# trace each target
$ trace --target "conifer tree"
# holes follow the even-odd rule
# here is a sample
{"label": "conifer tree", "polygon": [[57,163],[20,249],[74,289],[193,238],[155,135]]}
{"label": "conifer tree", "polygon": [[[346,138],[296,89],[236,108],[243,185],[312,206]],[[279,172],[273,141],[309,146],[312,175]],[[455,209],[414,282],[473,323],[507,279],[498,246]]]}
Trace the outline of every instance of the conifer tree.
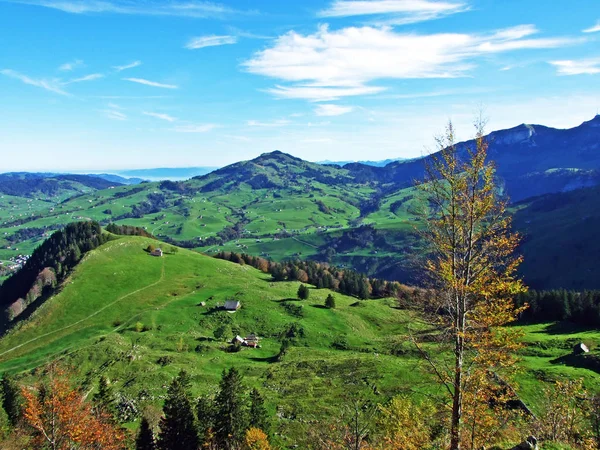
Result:
{"label": "conifer tree", "polygon": [[243,394],[242,376],[235,368],[231,368],[228,372],[224,371],[222,375],[222,379],[220,383],[220,389],[215,399],[215,436],[218,446],[227,450],[231,450],[237,447],[243,438],[243,435],[246,428],[246,420],[244,407]]}
{"label": "conifer tree", "polygon": [[1,381],[2,393],[2,406],[7,415],[9,423],[13,427],[17,425],[20,419],[22,398],[20,394],[19,388],[13,378],[5,374],[4,375]]}
{"label": "conifer tree", "polygon": [[198,430],[201,441],[206,445],[206,444],[210,445],[213,436],[215,424],[215,406],[211,397],[203,396],[198,399],[197,408],[196,406],[197,416]]}
{"label": "conifer tree", "polygon": [[93,399],[94,403],[100,408],[111,414],[113,413],[113,408],[114,398],[112,390],[108,383],[108,379],[103,375],[99,380],[98,391],[94,394]]}
{"label": "conifer tree", "polygon": [[196,432],[194,415],[188,393],[189,385],[189,377],[183,369],[179,374],[172,382],[168,390],[167,397],[163,409],[164,416],[161,420],[158,444],[159,449],[164,450],[170,450],[174,449],[183,450],[197,450],[199,443],[198,437]]}
{"label": "conifer tree", "polygon": [[146,417],[143,417],[141,423],[137,438],[136,439],[136,450],[156,450],[156,444],[154,435],[151,427]]}
{"label": "conifer tree", "polygon": [[250,428],[251,427],[257,428],[262,430],[268,434],[270,428],[270,424],[269,417],[267,410],[264,405],[264,400],[262,396],[258,390],[255,387],[250,394],[249,424]]}
{"label": "conifer tree", "polygon": [[309,291],[308,287],[303,284],[301,284],[298,290],[297,294],[299,299],[304,300],[308,299],[309,297]]}

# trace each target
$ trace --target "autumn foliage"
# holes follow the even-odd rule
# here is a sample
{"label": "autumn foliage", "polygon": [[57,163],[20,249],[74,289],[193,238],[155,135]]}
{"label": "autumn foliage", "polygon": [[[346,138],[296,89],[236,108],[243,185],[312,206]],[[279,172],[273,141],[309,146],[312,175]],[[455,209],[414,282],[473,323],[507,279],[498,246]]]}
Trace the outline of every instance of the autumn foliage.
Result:
{"label": "autumn foliage", "polygon": [[33,444],[39,449],[66,450],[75,448],[82,449],[92,449],[117,450],[125,448],[125,435],[113,424],[109,415],[101,411],[93,411],[92,405],[84,400],[84,396],[76,389],[71,386],[64,372],[60,369],[53,367],[49,371],[48,381],[30,388],[22,388],[22,395],[25,401],[23,413],[24,425],[32,431]]}

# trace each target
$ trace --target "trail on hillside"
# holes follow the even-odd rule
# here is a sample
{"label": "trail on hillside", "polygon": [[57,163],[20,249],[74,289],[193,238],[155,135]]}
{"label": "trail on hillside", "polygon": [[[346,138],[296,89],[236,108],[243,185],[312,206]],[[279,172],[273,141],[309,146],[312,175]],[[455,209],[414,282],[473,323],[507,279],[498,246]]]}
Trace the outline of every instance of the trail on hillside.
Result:
{"label": "trail on hillside", "polygon": [[165,264],[163,259],[160,278],[157,281],[142,288],[140,288],[125,295],[104,306],[90,315],[62,328],[46,333],[9,349],[1,353],[0,356],[1,357],[19,348],[43,338],[62,331],[66,330],[94,317],[106,309],[114,305],[124,299],[152,287],[157,285],[163,281],[165,273]]}
{"label": "trail on hillside", "polygon": [[302,244],[309,246],[313,248],[318,249],[319,247],[315,245],[309,243],[296,238],[297,237],[292,236],[292,239]]}

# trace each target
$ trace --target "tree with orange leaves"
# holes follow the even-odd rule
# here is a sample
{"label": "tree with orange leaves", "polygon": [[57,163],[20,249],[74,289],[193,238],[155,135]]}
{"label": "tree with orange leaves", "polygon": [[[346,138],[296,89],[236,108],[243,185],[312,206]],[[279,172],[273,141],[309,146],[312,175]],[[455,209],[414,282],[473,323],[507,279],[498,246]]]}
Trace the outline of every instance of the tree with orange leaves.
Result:
{"label": "tree with orange leaves", "polygon": [[119,450],[125,448],[125,436],[118,428],[114,426],[109,416],[103,412],[94,414],[92,405],[84,400],[84,396],[70,385],[68,378],[63,370],[56,367],[49,367],[47,382],[31,387],[22,387],[22,394],[25,401],[23,413],[24,425],[32,431],[33,441],[35,448],[56,450],[87,449]]}
{"label": "tree with orange leaves", "polygon": [[419,185],[426,198],[427,210],[426,230],[423,234],[431,252],[424,266],[432,277],[438,296],[433,313],[440,337],[450,344],[450,358],[444,362],[434,357],[424,347],[419,348],[451,399],[450,449],[459,450],[464,443],[473,449],[477,444],[478,429],[488,433],[500,424],[494,414],[490,412],[490,405],[501,403],[512,391],[506,384],[498,382],[501,373],[514,366],[514,351],[519,348],[518,335],[513,331],[499,327],[515,320],[520,311],[515,308],[512,297],[526,289],[515,274],[522,258],[514,254],[521,237],[511,231],[511,218],[506,212],[506,199],[499,197],[493,164],[487,161],[488,145],[484,136],[484,120],[479,117],[475,124],[476,132],[474,148],[459,148],[455,142],[455,129],[450,121],[444,135],[436,140],[440,152],[429,159],[424,182]]}
{"label": "tree with orange leaves", "polygon": [[247,432],[245,434],[244,450],[271,450],[267,435],[259,428],[252,427],[245,431]]}

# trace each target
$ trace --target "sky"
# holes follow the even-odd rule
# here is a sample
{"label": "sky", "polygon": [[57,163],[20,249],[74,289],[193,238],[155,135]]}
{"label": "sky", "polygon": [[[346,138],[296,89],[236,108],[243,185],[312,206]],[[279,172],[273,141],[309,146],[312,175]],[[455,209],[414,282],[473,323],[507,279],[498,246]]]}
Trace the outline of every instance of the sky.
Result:
{"label": "sky", "polygon": [[528,123],[568,129],[590,119],[600,110],[600,2],[596,0],[304,0],[300,1],[252,0],[199,1],[187,0],[0,0],[0,171],[94,171],[159,167],[221,166],[277,149],[311,161],[332,160],[377,160],[416,157],[428,152],[449,119],[457,126],[459,140],[471,138],[473,118],[482,107],[488,122],[488,132]]}

